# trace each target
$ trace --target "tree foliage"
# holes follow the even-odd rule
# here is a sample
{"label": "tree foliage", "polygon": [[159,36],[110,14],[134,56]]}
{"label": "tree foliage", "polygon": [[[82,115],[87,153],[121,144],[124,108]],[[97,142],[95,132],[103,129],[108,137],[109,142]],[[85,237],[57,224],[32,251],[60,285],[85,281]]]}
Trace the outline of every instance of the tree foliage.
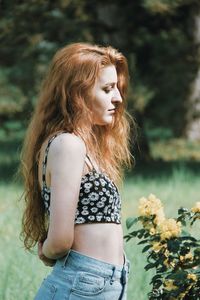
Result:
{"label": "tree foliage", "polygon": [[[186,105],[189,91],[189,85],[196,75],[198,67],[197,49],[192,38],[192,17],[199,4],[198,0],[148,0],[138,1],[118,0],[114,2],[109,0],[96,1],[88,0],[59,0],[51,1],[36,0],[24,1],[9,0],[1,3],[0,20],[0,63],[1,67],[0,82],[3,92],[0,98],[0,119],[5,120],[9,117],[25,120],[29,117],[36,99],[42,79],[46,71],[50,60],[57,49],[68,43],[79,41],[86,41],[106,45],[110,44],[122,51],[128,58],[131,82],[129,92],[129,109],[138,119],[143,132],[158,126],[168,128],[175,136],[183,133],[183,124],[188,106]],[[11,109],[8,115],[8,105]],[[10,106],[11,102],[17,105]]]}

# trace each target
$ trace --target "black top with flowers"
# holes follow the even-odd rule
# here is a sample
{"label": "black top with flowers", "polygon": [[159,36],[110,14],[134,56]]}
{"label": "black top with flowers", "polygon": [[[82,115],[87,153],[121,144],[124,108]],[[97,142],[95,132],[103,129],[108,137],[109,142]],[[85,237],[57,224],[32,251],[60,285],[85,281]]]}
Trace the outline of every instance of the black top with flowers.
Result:
{"label": "black top with flowers", "polygon": [[[118,190],[116,186],[105,173],[103,173],[96,171],[88,155],[86,155],[93,167],[92,171],[84,175],[81,180],[79,199],[77,206],[75,217],[75,224],[91,223],[95,222],[108,223],[114,223],[121,224],[121,201],[120,196]],[[45,210],[48,215],[50,214],[50,204],[51,192],[50,188],[46,184],[46,173],[47,157],[50,145],[53,140],[58,134],[52,137],[49,141],[46,149],[43,163],[42,178],[42,186],[41,195],[45,206]]]}

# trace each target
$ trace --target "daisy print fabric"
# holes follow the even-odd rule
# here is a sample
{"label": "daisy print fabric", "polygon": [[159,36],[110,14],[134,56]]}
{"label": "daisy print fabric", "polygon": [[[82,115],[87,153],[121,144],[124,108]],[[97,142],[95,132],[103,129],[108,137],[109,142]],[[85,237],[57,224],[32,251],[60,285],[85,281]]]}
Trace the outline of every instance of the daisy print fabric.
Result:
{"label": "daisy print fabric", "polygon": [[95,169],[82,177],[79,198],[75,219],[75,224],[89,223],[94,222],[109,222],[121,224],[121,218],[120,214],[121,208],[121,200],[116,186],[105,174],[96,172]]}

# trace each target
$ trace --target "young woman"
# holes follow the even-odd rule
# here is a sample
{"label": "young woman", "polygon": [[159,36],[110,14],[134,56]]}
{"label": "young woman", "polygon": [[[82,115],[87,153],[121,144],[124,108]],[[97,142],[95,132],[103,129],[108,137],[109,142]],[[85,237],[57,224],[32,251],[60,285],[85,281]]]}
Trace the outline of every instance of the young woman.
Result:
{"label": "young woman", "polygon": [[26,135],[22,153],[22,169],[25,185],[25,207],[22,232],[25,247],[29,250],[38,242],[38,255],[45,265],[53,266],[52,272],[43,282],[36,295],[35,300],[61,300],[65,299],[76,300],[80,299],[111,300],[126,299],[127,281],[129,270],[129,264],[123,249],[123,235],[121,223],[121,200],[117,186],[122,178],[122,167],[130,165],[131,157],[129,150],[129,126],[128,115],[125,111],[125,102],[128,80],[128,71],[126,59],[121,53],[111,47],[103,47],[82,43],[75,43],[63,48],[56,53],[42,87],[41,94]]}

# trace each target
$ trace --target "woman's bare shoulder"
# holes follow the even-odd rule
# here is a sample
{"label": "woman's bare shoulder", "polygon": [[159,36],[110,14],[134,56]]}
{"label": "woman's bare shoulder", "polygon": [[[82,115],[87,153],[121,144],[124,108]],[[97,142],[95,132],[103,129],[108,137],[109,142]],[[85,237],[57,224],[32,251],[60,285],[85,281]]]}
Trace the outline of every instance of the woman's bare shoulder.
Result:
{"label": "woman's bare shoulder", "polygon": [[82,155],[81,156],[86,154],[86,147],[84,141],[78,136],[72,133],[63,133],[61,134],[60,134],[56,137],[54,139],[49,150],[49,156],[57,156],[65,154],[73,154],[74,152],[74,155],[78,154]]}

